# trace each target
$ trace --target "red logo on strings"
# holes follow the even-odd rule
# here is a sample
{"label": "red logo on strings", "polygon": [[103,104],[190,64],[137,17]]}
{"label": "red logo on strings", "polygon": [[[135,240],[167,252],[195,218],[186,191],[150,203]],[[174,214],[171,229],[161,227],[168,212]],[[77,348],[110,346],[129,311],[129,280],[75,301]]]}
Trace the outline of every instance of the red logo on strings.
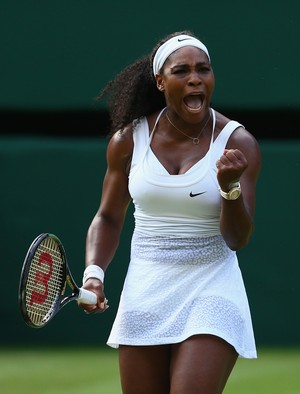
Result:
{"label": "red logo on strings", "polygon": [[48,295],[48,283],[52,274],[53,270],[53,262],[50,254],[46,252],[45,252],[40,255],[38,265],[40,267],[43,265],[47,264],[49,268],[48,272],[46,273],[41,271],[37,271],[36,274],[34,282],[35,285],[39,283],[44,286],[43,287],[43,292],[41,291],[33,290],[31,295],[30,304],[31,306],[34,302],[35,303],[43,304],[45,301]]}

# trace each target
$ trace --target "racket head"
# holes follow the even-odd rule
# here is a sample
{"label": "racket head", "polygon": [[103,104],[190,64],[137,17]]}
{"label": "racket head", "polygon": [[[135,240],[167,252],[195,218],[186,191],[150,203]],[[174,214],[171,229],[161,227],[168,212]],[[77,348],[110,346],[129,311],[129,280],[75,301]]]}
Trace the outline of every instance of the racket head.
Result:
{"label": "racket head", "polygon": [[44,233],[37,236],[29,248],[24,261],[21,274],[19,288],[19,304],[22,316],[27,325],[34,328],[40,328],[45,326],[55,315],[59,311],[61,301],[64,296],[66,284],[67,264],[65,251],[61,242],[54,234]]}

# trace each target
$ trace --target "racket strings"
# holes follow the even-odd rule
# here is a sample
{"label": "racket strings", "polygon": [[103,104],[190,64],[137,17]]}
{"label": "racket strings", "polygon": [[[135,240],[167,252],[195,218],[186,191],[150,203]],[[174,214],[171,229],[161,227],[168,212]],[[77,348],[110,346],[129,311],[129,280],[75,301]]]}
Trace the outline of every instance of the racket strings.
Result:
{"label": "racket strings", "polygon": [[63,288],[64,278],[64,261],[59,246],[56,241],[50,238],[46,238],[38,247],[35,253],[30,266],[26,287],[26,308],[29,319],[37,326],[45,324],[45,323],[51,315],[54,306],[64,290]]}

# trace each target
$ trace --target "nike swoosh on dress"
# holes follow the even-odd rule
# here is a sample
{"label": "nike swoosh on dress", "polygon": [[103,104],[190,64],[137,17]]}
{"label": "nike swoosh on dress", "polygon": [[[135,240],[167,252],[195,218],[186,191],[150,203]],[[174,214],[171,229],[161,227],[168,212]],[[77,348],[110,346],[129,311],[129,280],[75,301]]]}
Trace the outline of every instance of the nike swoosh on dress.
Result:
{"label": "nike swoosh on dress", "polygon": [[190,192],[189,196],[191,197],[195,197],[203,194],[206,192],[194,193]]}

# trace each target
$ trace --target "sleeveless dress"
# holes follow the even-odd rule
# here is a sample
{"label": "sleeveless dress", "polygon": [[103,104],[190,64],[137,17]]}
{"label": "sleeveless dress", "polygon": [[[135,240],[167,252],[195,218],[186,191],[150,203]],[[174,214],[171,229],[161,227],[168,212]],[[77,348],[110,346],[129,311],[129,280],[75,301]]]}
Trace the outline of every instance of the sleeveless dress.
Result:
{"label": "sleeveless dress", "polygon": [[116,348],[121,344],[136,346],[158,345],[178,343],[196,334],[209,334],[218,336],[233,346],[242,358],[256,358],[256,348],[247,296],[236,253],[228,248],[220,233],[219,222],[221,198],[218,189],[216,174],[216,162],[222,154],[232,132],[241,125],[234,121],[230,121],[214,141],[215,114],[212,108],[213,124],[211,141],[207,154],[185,173],[178,175],[170,175],[151,150],[151,140],[163,109],[158,117],[150,136],[147,118],[140,119],[133,131],[134,148],[129,179],[129,189],[135,208],[135,229],[132,237],[130,262],[124,284],[116,317],[107,344]]}

